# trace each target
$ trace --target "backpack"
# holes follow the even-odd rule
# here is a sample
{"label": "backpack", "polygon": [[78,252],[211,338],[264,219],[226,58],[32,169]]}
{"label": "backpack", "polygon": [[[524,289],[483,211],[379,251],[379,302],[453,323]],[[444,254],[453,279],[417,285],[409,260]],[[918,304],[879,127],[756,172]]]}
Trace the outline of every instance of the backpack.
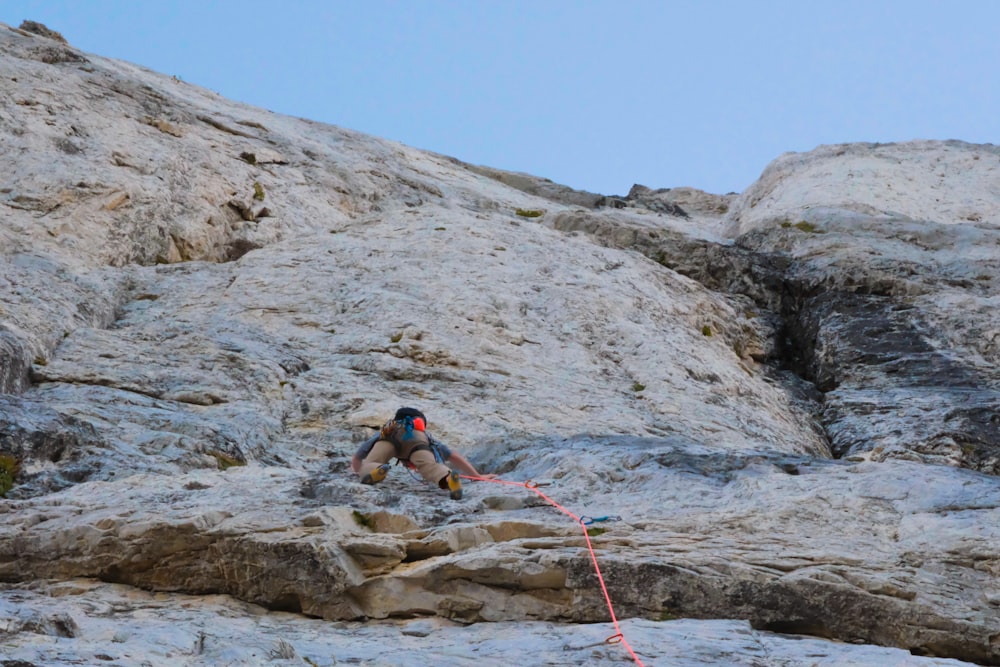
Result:
{"label": "backpack", "polygon": [[421,411],[414,408],[400,408],[392,419],[386,422],[381,429],[380,437],[391,442],[398,442],[412,438],[414,430],[425,431],[426,425],[426,418]]}

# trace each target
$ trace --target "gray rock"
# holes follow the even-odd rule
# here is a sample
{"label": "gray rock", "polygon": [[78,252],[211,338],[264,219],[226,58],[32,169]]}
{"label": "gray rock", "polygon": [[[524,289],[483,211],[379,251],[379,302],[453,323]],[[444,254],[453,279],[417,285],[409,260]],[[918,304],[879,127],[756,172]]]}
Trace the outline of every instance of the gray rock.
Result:
{"label": "gray rock", "polygon": [[[998,196],[992,186],[996,149],[947,141],[829,147],[778,159],[739,196],[637,187],[616,206],[596,207],[601,197],[531,176],[476,166],[346,130],[266,112],[133,65],[94,56],[28,31],[0,33],[0,155],[10,167],[0,179],[0,462],[16,463],[14,483],[0,507],[0,630],[9,662],[179,661],[224,663],[315,658],[425,665],[444,651],[460,662],[537,656],[539,664],[614,664],[631,658],[680,664],[999,664],[997,409]],[[350,454],[400,405],[418,405],[428,414],[431,432],[500,480],[467,482],[459,503],[397,467],[377,486],[361,486],[349,471]]]}

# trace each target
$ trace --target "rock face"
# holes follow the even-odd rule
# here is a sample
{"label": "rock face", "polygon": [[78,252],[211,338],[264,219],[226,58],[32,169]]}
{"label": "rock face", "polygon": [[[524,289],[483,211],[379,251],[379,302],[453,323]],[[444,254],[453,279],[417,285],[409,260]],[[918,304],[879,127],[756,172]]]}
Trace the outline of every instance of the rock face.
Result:
{"label": "rock face", "polygon": [[[950,142],[836,146],[779,158],[741,195],[637,186],[625,197],[595,196],[531,176],[473,165],[327,125],[271,114],[139,67],[79,52],[42,25],[0,29],[0,323],[0,642],[12,663],[329,664],[339,661],[426,665],[444,651],[460,662],[537,659],[537,664],[1000,664],[1000,403],[998,293],[1000,226],[997,148]],[[468,482],[461,502],[395,468],[381,485],[360,486],[348,467],[354,447],[403,404],[423,408],[434,434],[500,480]]]}
{"label": "rock face", "polygon": [[739,198],[730,220],[740,245],[755,251],[786,252],[795,260],[791,274],[795,287],[788,305],[789,333],[797,348],[794,365],[824,393],[824,420],[835,455],[862,454],[879,460],[894,457],[957,465],[993,474],[1000,474],[1000,377],[996,362],[1000,353],[1000,321],[997,317],[1000,244],[996,168],[1000,154],[996,146],[975,146],[954,142],[915,142],[903,145],[856,145],[820,148],[808,156],[784,156],[771,165],[756,184]]}

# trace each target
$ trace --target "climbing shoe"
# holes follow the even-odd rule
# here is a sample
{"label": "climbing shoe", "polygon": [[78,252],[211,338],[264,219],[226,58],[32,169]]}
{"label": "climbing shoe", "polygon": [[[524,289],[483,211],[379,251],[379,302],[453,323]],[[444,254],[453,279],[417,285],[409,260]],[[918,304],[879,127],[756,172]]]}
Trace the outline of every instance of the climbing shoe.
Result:
{"label": "climbing shoe", "polygon": [[463,494],[461,481],[458,474],[453,471],[447,476],[446,481],[447,487],[450,493],[450,498],[453,500],[460,500]]}
{"label": "climbing shoe", "polygon": [[361,484],[370,485],[383,481],[386,477],[390,469],[390,463],[384,463],[369,473],[366,473],[361,479]]}

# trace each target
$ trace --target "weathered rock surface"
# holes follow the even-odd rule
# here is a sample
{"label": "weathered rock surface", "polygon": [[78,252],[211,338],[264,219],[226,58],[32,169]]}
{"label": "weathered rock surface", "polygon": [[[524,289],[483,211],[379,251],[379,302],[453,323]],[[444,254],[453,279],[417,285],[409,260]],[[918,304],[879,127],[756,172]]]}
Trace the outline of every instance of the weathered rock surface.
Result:
{"label": "weathered rock surface", "polygon": [[[606,645],[606,624],[571,625],[529,621],[465,625],[435,617],[407,620],[392,625],[356,622],[329,622],[263,609],[219,595],[194,597],[180,594],[151,594],[129,587],[75,580],[9,591],[0,601],[0,623],[30,639],[11,649],[8,664],[68,665],[66,646],[74,646],[74,655],[87,664],[167,664],[189,667],[210,664],[249,665],[355,664],[426,667],[429,655],[460,665],[502,665],[515,653],[524,664],[582,666],[623,663],[621,645]],[[664,664],[691,667],[720,664],[736,667],[758,667],[762,665],[801,665],[951,667],[968,664],[949,659],[913,657],[903,650],[862,645],[846,645],[805,637],[788,638],[752,629],[745,621],[678,621],[664,622],[630,618],[621,623],[625,634],[643,643],[645,664]]]}
{"label": "weathered rock surface", "polygon": [[895,457],[960,465],[997,475],[1000,471],[1000,320],[996,315],[1000,290],[1000,192],[996,188],[1000,149],[954,142],[916,142],[900,145],[854,145],[819,148],[807,157],[791,155],[777,159],[735,205],[729,219],[741,245],[757,252],[782,252],[794,259],[789,276],[795,287],[786,308],[790,336],[795,344],[794,365],[824,393],[824,422],[835,455],[861,454],[879,459]]}
{"label": "weathered rock surface", "polygon": [[[533,664],[615,664],[636,656],[649,665],[1000,664],[1000,413],[998,291],[1000,215],[996,148],[951,142],[839,146],[779,158],[740,196],[637,186],[625,197],[601,197],[525,175],[475,166],[346,130],[265,112],[133,65],[79,52],[43,27],[0,28],[0,276],[0,454],[17,463],[15,482],[0,502],[0,646],[18,665],[116,660],[126,664],[329,664],[335,661],[425,665],[445,653],[457,664],[537,659]],[[470,482],[460,503],[396,470],[375,488],[357,484],[347,466],[355,444],[404,403],[423,408],[434,434],[507,483]],[[604,645],[614,631],[580,524],[551,506],[540,491],[578,516],[612,516],[590,538],[627,645]]]}

